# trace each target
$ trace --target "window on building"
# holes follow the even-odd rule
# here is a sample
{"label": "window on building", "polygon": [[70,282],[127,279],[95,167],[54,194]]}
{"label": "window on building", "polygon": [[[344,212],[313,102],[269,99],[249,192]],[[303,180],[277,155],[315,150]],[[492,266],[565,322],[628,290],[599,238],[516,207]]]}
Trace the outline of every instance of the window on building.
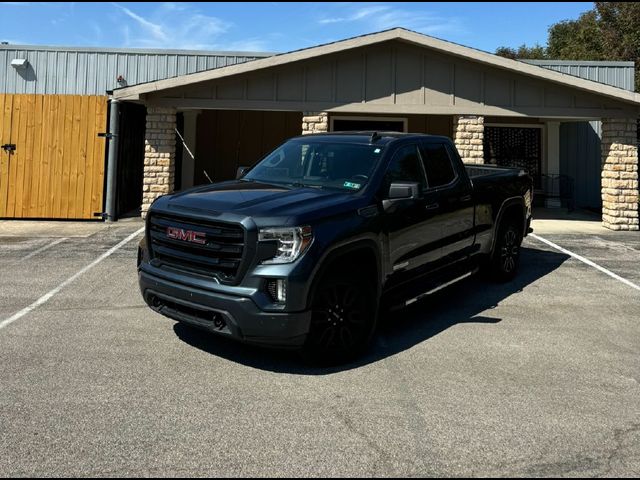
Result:
{"label": "window on building", "polygon": [[540,188],[541,184],[542,140],[540,128],[522,127],[485,126],[484,139],[484,159],[486,164],[524,169],[533,177],[536,188]]}
{"label": "window on building", "polygon": [[390,132],[405,132],[405,122],[402,120],[395,120],[382,118],[360,119],[356,119],[336,117],[332,119],[332,131],[338,132],[343,131],[367,131]]}

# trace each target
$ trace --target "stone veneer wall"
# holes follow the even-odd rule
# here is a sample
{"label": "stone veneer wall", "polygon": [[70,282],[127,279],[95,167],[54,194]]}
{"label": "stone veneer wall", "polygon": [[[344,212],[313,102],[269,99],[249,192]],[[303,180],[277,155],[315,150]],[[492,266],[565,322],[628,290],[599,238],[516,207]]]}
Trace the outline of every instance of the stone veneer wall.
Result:
{"label": "stone veneer wall", "polygon": [[147,106],[143,184],[143,197],[141,209],[142,217],[144,218],[152,202],[158,197],[173,191],[175,178],[176,114],[175,108],[163,108]]}
{"label": "stone veneer wall", "polygon": [[602,176],[603,226],[613,230],[639,230],[639,212],[638,151],[637,119],[604,119],[602,121],[602,140],[601,144],[602,158]]}
{"label": "stone veneer wall", "polygon": [[328,112],[303,112],[302,123],[302,134],[319,133],[328,131]]}
{"label": "stone veneer wall", "polygon": [[484,164],[484,117],[480,116],[453,116],[453,133],[455,145],[464,163],[471,164]]}

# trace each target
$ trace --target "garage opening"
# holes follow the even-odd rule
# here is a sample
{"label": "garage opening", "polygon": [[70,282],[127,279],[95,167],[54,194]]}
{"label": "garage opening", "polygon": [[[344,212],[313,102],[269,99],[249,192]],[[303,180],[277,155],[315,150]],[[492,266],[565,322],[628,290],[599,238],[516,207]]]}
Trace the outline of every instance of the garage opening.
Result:
{"label": "garage opening", "polygon": [[206,110],[200,113],[197,120],[196,149],[194,167],[194,185],[210,183],[207,176],[214,182],[234,179],[239,166],[251,166],[286,140],[301,134],[302,112],[263,111]]}

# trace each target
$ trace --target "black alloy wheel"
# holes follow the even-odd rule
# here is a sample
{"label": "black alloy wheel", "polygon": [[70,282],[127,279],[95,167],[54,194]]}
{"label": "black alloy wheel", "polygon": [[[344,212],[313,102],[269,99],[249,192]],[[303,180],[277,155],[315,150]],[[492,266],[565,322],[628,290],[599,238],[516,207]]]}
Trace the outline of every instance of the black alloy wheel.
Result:
{"label": "black alloy wheel", "polygon": [[494,277],[499,281],[507,281],[514,278],[518,269],[522,238],[517,226],[514,222],[509,222],[501,227],[498,233],[491,268]]}
{"label": "black alloy wheel", "polygon": [[310,330],[305,347],[306,353],[313,361],[327,363],[342,362],[352,358],[363,350],[367,345],[375,328],[377,308],[373,287],[364,279],[348,278],[341,279],[333,278],[321,283],[314,297],[312,304],[312,314]]}
{"label": "black alloy wheel", "polygon": [[519,254],[519,249],[518,236],[514,228],[508,228],[504,233],[500,251],[500,260],[503,271],[508,274],[514,271],[517,266],[517,261]]}

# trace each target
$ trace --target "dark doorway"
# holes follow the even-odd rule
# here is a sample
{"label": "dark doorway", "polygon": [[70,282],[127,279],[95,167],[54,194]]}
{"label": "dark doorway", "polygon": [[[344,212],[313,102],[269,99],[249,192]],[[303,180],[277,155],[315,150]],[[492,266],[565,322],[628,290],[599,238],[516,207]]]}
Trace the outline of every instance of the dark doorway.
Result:
{"label": "dark doorway", "polygon": [[139,211],[142,201],[142,188],[144,164],[144,158],[146,119],[146,106],[123,102],[120,105],[120,117],[118,151],[116,203],[116,213],[118,218],[129,215],[139,215]]}

